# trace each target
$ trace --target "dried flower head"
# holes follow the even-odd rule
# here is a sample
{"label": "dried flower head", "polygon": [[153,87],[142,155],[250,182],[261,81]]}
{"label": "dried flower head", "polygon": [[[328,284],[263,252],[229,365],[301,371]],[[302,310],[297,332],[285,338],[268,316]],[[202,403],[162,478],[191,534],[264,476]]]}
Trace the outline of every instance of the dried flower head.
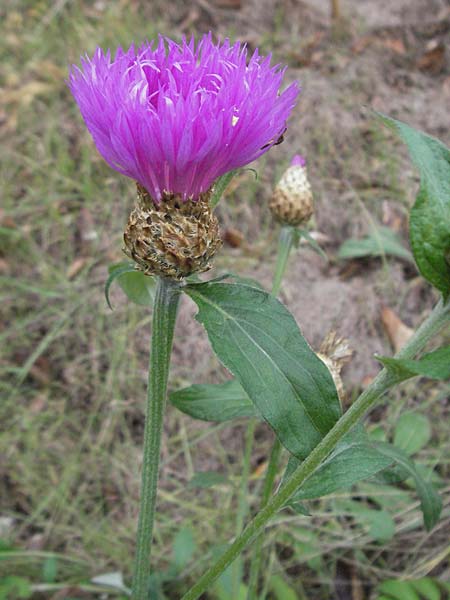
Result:
{"label": "dried flower head", "polygon": [[311,217],[313,213],[313,199],[310,185],[307,176],[306,161],[304,157],[300,155],[295,155],[292,160],[290,165],[284,173],[275,188],[269,204],[270,209],[275,219],[281,223],[296,226],[307,222]]}
{"label": "dried flower head", "polygon": [[247,48],[239,43],[232,45],[228,40],[215,44],[208,33],[196,45],[193,39],[179,43],[160,37],[157,46],[147,42],[137,49],[132,45],[126,52],[119,47],[114,57],[98,48],[92,58],[84,57],[81,69],[73,66],[68,84],[78,104],[83,117],[100,153],[112,168],[134,179],[146,189],[157,205],[167,193],[180,195],[182,201],[195,200],[208,191],[217,178],[229,171],[250,163],[276,144],[286,127],[286,121],[300,91],[296,82],[280,93],[284,69],[270,65],[271,57],[261,57],[256,50],[247,62]]}
{"label": "dried flower head", "polygon": [[336,331],[330,331],[325,338],[322,343],[319,350],[318,355],[328,368],[333,378],[341,402],[344,400],[345,392],[340,373],[344,365],[350,361],[354,353],[350,346],[349,341],[345,338],[339,337]]}

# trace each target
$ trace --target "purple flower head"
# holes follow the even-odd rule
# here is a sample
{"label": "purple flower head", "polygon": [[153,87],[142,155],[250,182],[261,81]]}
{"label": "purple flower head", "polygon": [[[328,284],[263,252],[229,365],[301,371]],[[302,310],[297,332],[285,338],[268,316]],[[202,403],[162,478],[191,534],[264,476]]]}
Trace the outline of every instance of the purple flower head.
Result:
{"label": "purple flower head", "polygon": [[294,155],[290,163],[290,166],[296,166],[305,167],[306,165],[306,160],[304,156],[297,154],[295,155]]}
{"label": "purple flower head", "polygon": [[147,42],[137,50],[132,46],[125,52],[119,47],[114,58],[97,47],[92,58],[81,59],[82,68],[72,67],[68,84],[97,147],[102,156],[113,169],[136,180],[147,189],[155,202],[159,202],[164,192],[180,194],[184,200],[198,198],[199,194],[208,190],[216,179],[227,172],[250,163],[264,153],[279,140],[285,129],[287,119],[296,101],[299,91],[297,83],[293,83],[283,93],[279,91],[285,69],[270,65],[271,56],[261,57],[256,50],[247,62],[247,48],[239,43],[231,45],[228,39],[215,45],[209,33],[195,45],[194,40],[177,43],[161,36],[156,46]]}

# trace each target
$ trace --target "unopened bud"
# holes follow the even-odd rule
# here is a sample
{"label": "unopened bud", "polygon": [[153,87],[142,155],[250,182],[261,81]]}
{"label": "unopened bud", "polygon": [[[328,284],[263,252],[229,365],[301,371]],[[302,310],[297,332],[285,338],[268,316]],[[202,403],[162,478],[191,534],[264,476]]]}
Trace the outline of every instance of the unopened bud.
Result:
{"label": "unopened bud", "polygon": [[218,220],[212,212],[209,202],[211,195],[211,190],[201,195],[197,200],[182,201],[180,194],[164,194],[159,204],[155,203],[145,188],[138,184],[138,199],[136,207],[131,213],[124,233],[125,253],[136,262],[145,273],[176,279],[181,279],[194,273],[208,270],[211,266],[210,260],[221,245]]}
{"label": "unopened bud", "polygon": [[275,219],[281,223],[296,226],[307,222],[311,217],[313,213],[313,200],[311,188],[308,179],[305,159],[299,155],[295,155],[292,160],[291,164],[282,176],[275,188],[269,204],[270,209]]}

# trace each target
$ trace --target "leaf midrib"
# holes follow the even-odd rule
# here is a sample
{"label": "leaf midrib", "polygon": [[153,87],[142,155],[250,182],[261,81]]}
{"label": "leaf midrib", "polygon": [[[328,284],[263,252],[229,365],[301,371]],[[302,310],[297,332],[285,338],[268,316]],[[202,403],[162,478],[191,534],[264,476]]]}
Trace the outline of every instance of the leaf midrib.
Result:
{"label": "leaf midrib", "polygon": [[[276,369],[282,376],[285,379],[303,408],[313,426],[321,437],[323,437],[323,433],[318,428],[305,405],[301,399],[289,377],[282,371],[278,365],[267,353],[248,333],[240,324],[240,321],[225,311],[219,306],[198,292],[194,292],[194,296],[196,294],[201,297],[203,301],[211,306],[224,316],[225,320],[233,322],[243,333],[247,338],[251,340],[256,347],[263,353],[276,368]],[[315,387],[317,387],[317,384],[313,379]],[[274,339],[270,336],[269,336],[272,341]],[[278,347],[280,347],[278,343]]]}

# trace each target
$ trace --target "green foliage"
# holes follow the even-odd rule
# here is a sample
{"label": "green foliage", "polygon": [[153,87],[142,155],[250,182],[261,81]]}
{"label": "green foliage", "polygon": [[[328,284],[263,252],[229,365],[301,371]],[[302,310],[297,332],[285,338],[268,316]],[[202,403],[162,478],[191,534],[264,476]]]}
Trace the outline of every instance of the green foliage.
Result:
{"label": "green foliage", "polygon": [[386,508],[376,508],[364,502],[348,499],[344,499],[338,503],[339,511],[350,514],[355,523],[356,523],[365,529],[369,537],[381,544],[385,544],[393,538],[395,533],[395,523],[391,514]]}
{"label": "green foliage", "polygon": [[343,259],[350,259],[366,257],[392,256],[412,262],[413,260],[411,253],[403,246],[399,238],[391,229],[382,226],[376,227],[374,226],[370,235],[361,239],[347,239],[340,247],[338,253],[338,258]]}
{"label": "green foliage", "polygon": [[431,379],[446,380],[450,379],[450,346],[446,346],[426,354],[417,360],[399,359],[381,356],[375,356],[379,361],[398,378],[402,380],[417,376],[423,376]]}
{"label": "green foliage", "polygon": [[204,471],[202,472],[197,472],[192,478],[189,482],[188,487],[191,488],[208,488],[212,487],[216,485],[227,483],[227,478],[223,474],[213,471]]}
{"label": "green foliage", "polygon": [[44,562],[42,572],[43,581],[47,583],[53,583],[56,581],[58,570],[58,562],[56,556],[49,556]]}
{"label": "green foliage", "polygon": [[280,575],[275,575],[270,578],[269,586],[275,599],[278,600],[298,600],[298,597],[294,589],[286,583],[286,582]]}
{"label": "green foliage", "polygon": [[21,577],[10,575],[12,576],[0,577],[0,600],[11,600],[12,598],[19,599],[26,599],[31,597],[32,591],[30,583],[27,579]]}
{"label": "green foliage", "polygon": [[412,412],[406,412],[400,416],[395,428],[394,435],[394,445],[410,456],[421,450],[429,441],[431,437],[431,425],[429,419],[424,415]]}
{"label": "green foliage", "polygon": [[298,247],[302,238],[304,238],[315,252],[317,252],[324,260],[328,261],[328,256],[315,239],[313,238],[308,230],[303,228],[294,228],[294,244]]}
{"label": "green foliage", "polygon": [[231,181],[238,171],[239,170],[232,170],[218,178],[214,184],[213,193],[211,198],[210,203],[213,208],[218,204],[225,190]]}
{"label": "green foliage", "polygon": [[450,151],[443,143],[436,139],[412,128],[402,122],[378,113],[383,122],[397,133],[406,144],[412,160],[420,172],[420,190],[410,214],[410,237],[413,253],[420,272],[426,279],[442,292],[443,296],[447,298],[450,292]]}
{"label": "green foliage", "polygon": [[142,271],[136,270],[134,263],[124,262],[109,266],[109,276],[105,285],[105,295],[108,306],[112,309],[109,297],[109,291],[112,284],[116,280],[130,301],[136,304],[144,306],[149,306],[153,305],[156,285],[154,278],[143,273]]}
{"label": "green foliage", "polygon": [[186,291],[197,304],[199,311],[196,318],[204,325],[215,353],[226,367],[233,373],[261,414],[274,430],[282,443],[290,452],[300,458],[306,457],[338,419],[340,414],[340,404],[332,378],[328,370],[307,344],[292,316],[282,304],[263,290],[238,283],[206,283],[187,287]]}
{"label": "green foliage", "polygon": [[177,533],[173,542],[173,565],[177,571],[181,571],[187,565],[194,555],[195,549],[195,543],[192,531],[189,527],[184,527]]}
{"label": "green foliage", "polygon": [[[403,477],[397,476],[397,481],[412,476],[420,499],[425,526],[428,530],[432,528],[439,518],[442,506],[440,498],[430,483],[425,481],[408,455],[417,451],[429,440],[429,423],[416,415],[420,419],[412,418],[406,412],[404,421],[396,431],[395,438],[399,448],[383,442],[372,441],[360,429],[350,433],[339,443],[331,454],[322,464],[304,483],[291,498],[288,504],[302,514],[308,514],[302,504],[296,506],[299,502],[325,496],[341,490],[349,489],[356,483],[374,476],[394,465],[400,469],[400,473]],[[288,478],[301,462],[291,456],[283,479]],[[417,435],[413,440],[408,431],[409,425]]]}
{"label": "green foliage", "polygon": [[242,387],[236,380],[232,380],[219,384],[198,384],[187,387],[170,394],[170,401],[178,409],[192,417],[199,420],[222,422],[241,417],[258,417],[259,415],[255,407]]}
{"label": "green foliage", "polygon": [[[339,490],[347,489],[359,481],[366,479],[387,468],[394,462],[392,458],[380,453],[375,444],[367,441],[366,436],[355,435],[348,437],[338,444],[335,450],[329,457],[306,481],[290,500],[295,501],[317,498],[330,494]],[[296,460],[291,458],[290,463]]]}
{"label": "green foliage", "polygon": [[445,600],[448,596],[448,588],[445,592],[445,585],[435,579],[428,577],[414,580],[397,580],[393,579],[385,581],[378,586],[378,595],[376,600]]}
{"label": "green foliage", "polygon": [[413,478],[420,501],[425,526],[427,530],[431,530],[439,519],[442,508],[442,503],[440,498],[434,489],[431,483],[425,481],[420,474],[413,462],[405,453],[391,445],[381,442],[376,444],[378,451],[398,464],[401,469],[407,472],[409,476]]}

